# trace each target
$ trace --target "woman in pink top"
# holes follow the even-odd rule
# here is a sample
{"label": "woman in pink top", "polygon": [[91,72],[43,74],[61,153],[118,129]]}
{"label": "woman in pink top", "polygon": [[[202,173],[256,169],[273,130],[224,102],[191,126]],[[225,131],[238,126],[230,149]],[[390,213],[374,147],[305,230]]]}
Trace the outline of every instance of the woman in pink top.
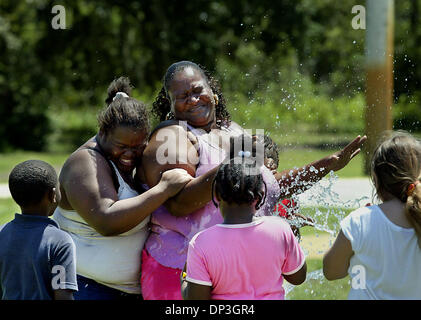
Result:
{"label": "woman in pink top", "polygon": [[[182,168],[189,172],[194,178],[175,196],[166,201],[163,206],[156,210],[151,217],[151,233],[142,252],[142,292],[144,299],[181,299],[179,276],[186,260],[188,243],[197,232],[222,222],[219,212],[211,202],[211,184],[221,163],[229,149],[229,143],[225,143],[229,137],[241,135],[244,129],[231,120],[225,101],[217,81],[198,65],[188,61],[181,61],[170,66],[165,75],[162,88],[153,105],[153,111],[162,122],[153,132],[143,155],[142,164],[137,171],[138,177],[152,187],[157,184],[163,172],[175,168]],[[360,151],[359,147],[365,141],[365,137],[358,137],[343,150],[296,170],[285,170],[274,175],[263,165],[261,172],[268,188],[266,203],[255,215],[272,215],[274,207],[280,196],[287,197],[299,190],[305,190],[332,170],[336,171],[342,168]],[[308,170],[313,166],[316,170]]]}
{"label": "woman in pink top", "polygon": [[251,174],[251,165],[247,163],[248,158],[235,158],[228,163],[221,166],[214,181],[215,196],[223,218],[223,222],[196,234],[189,243],[187,262],[187,275],[181,279],[182,293],[185,299],[245,300],[268,299],[284,299],[283,278],[293,284],[298,285],[305,281],[307,268],[304,255],[288,223],[276,216],[256,218],[255,213],[261,206],[265,199],[265,185],[262,174]]}

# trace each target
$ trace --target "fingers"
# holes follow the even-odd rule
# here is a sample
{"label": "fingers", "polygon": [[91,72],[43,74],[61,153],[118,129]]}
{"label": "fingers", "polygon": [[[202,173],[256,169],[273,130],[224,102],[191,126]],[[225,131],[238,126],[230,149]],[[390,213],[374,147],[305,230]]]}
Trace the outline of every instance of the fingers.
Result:
{"label": "fingers", "polygon": [[350,156],[350,160],[351,159],[356,156],[356,155],[360,153],[361,149],[359,148]]}
{"label": "fingers", "polygon": [[367,136],[364,135],[362,138],[359,134],[356,138],[346,146],[343,150],[344,152],[349,153],[354,153],[354,151],[356,148],[360,148],[363,143],[367,140]]}

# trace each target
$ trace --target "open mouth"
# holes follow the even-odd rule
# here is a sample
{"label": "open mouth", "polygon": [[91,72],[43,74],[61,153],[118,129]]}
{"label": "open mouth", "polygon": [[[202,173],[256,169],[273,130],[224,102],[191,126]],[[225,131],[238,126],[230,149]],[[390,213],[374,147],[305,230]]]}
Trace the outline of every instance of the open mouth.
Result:
{"label": "open mouth", "polygon": [[136,164],[135,163],[134,159],[119,159],[119,162],[123,165],[128,167],[132,167]]}

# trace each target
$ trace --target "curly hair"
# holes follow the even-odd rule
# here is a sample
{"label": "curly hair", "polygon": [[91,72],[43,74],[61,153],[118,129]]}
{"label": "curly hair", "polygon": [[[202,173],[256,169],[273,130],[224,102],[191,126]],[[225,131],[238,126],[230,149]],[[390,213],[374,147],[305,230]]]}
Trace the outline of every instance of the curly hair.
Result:
{"label": "curly hair", "polygon": [[230,124],[231,117],[226,106],[226,101],[221,91],[219,83],[204,67],[190,61],[181,61],[173,64],[168,68],[163,79],[163,86],[158,94],[153,104],[151,112],[161,121],[164,121],[170,119],[166,116],[171,112],[171,102],[168,93],[168,89],[171,82],[176,74],[188,67],[192,67],[193,69],[198,71],[203,75],[214,94],[218,95],[218,102],[215,108],[217,124],[227,126]]}
{"label": "curly hair", "polygon": [[20,207],[31,205],[39,204],[46,193],[57,186],[58,180],[55,169],[49,164],[40,160],[27,160],[15,166],[9,176],[9,189],[13,199]]}

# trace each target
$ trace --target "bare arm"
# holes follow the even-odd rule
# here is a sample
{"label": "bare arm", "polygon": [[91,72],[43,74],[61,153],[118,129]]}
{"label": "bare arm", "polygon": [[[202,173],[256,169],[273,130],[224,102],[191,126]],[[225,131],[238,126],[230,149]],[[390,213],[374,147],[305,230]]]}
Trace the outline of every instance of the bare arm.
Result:
{"label": "bare arm", "polygon": [[211,293],[212,287],[210,286],[201,285],[187,281],[184,276],[187,268],[187,263],[186,263],[180,276],[181,288],[181,293],[184,300],[210,300],[211,298]]}
{"label": "bare arm", "polygon": [[182,296],[184,300],[210,300],[211,298],[211,287],[209,286],[201,285],[184,280],[181,285],[182,295]]}
{"label": "bare arm", "polygon": [[99,233],[105,236],[117,235],[125,232],[133,228],[137,225],[169,198],[179,191],[191,178],[187,173],[183,174],[179,170],[178,175],[170,172],[165,175],[155,187],[140,195],[129,199],[119,200],[113,183],[111,170],[107,162],[103,157],[92,151],[84,150],[80,150],[73,154],[65,164],[60,175],[60,180],[61,188],[65,194],[65,198],[69,205],[80,214],[83,219]]}
{"label": "bare arm", "polygon": [[296,273],[289,275],[283,275],[285,279],[286,280],[290,283],[294,285],[299,285],[303,283],[305,281],[307,273],[307,266],[305,261],[304,264],[301,268],[301,269],[296,272]]}
{"label": "bare arm", "polygon": [[[167,170],[175,168],[181,168],[186,170],[193,176],[195,176],[198,157],[196,149],[187,137],[187,133],[181,126],[170,126],[158,130],[152,137],[148,145],[143,154],[142,167],[146,181],[149,186],[155,186],[161,173]],[[176,196],[171,198],[164,203],[169,212],[175,216],[185,216],[206,205],[211,199],[211,188],[213,179],[215,176],[219,167],[219,165],[205,174],[193,179],[188,183],[184,187]],[[159,142],[160,138],[156,135],[162,130],[166,130],[165,136],[167,140]],[[163,149],[168,151],[164,154],[167,158],[167,164],[163,156]]]}
{"label": "bare arm", "polygon": [[341,230],[338,235],[332,247],[326,253],[323,258],[323,272],[327,280],[334,280],[343,278],[347,276],[351,257],[354,255],[350,241],[347,239]]}
{"label": "bare arm", "polygon": [[361,137],[359,136],[351,142],[343,149],[333,154],[319,160],[313,162],[299,169],[284,170],[275,174],[275,177],[278,181],[280,185],[282,194],[281,197],[287,197],[297,192],[301,193],[308,189],[331,171],[338,171],[347,165],[351,159],[355,157],[361,150],[360,148],[367,138],[366,136]]}
{"label": "bare arm", "polygon": [[59,290],[54,290],[54,300],[74,300],[73,293],[73,291],[72,290],[64,289],[57,289]]}

